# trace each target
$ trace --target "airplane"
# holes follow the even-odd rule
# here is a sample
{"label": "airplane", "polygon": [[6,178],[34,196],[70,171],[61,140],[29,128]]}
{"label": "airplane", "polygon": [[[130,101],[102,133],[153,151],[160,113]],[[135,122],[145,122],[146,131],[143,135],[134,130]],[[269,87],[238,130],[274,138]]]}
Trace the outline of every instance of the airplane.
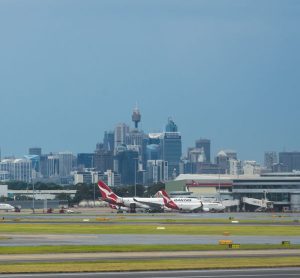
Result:
{"label": "airplane", "polygon": [[225,210],[225,206],[220,202],[219,201],[205,202],[202,201],[203,206],[202,210],[206,212],[221,212]]}
{"label": "airplane", "polygon": [[202,210],[203,205],[201,201],[199,199],[187,197],[179,197],[171,199],[165,190],[162,190],[158,192],[162,195],[164,201],[164,205],[169,208],[180,211],[187,212],[197,212]]}
{"label": "airplane", "polygon": [[111,208],[115,210],[117,210],[118,213],[129,212],[130,210],[129,208],[125,207],[119,207],[115,205],[110,203],[109,206]]}
{"label": "airplane", "polygon": [[135,212],[136,208],[140,208],[145,210],[149,212],[162,212],[164,209],[164,204],[162,198],[152,198],[130,197],[120,197],[115,194],[102,180],[98,181],[98,186],[103,200],[111,204],[117,206],[121,211],[121,208],[126,207],[130,209],[130,212]]}
{"label": "airplane", "polygon": [[10,205],[11,204],[1,203],[0,204],[0,210],[4,210],[7,211],[11,210],[15,210],[15,207]]}

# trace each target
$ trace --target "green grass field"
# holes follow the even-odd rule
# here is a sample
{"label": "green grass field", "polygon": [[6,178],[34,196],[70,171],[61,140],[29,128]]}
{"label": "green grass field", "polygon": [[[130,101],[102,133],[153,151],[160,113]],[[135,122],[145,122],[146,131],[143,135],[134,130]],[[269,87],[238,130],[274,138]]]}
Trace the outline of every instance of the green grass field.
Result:
{"label": "green grass field", "polygon": [[171,224],[159,225],[165,227],[165,229],[157,229],[158,225],[146,224],[117,224],[101,223],[63,224],[41,224],[34,223],[30,224],[20,223],[0,223],[1,230],[0,237],[3,233],[46,234],[166,234],[189,235],[221,235],[226,232],[232,235],[253,235],[296,236],[300,236],[300,226],[270,226],[254,225],[244,226],[235,224],[227,225],[195,225],[191,224],[187,225],[183,224]]}
{"label": "green grass field", "polygon": [[[82,246],[78,245],[52,246],[4,246],[0,247],[0,254],[37,254],[60,253],[71,253],[104,252],[141,252],[164,251],[206,251],[221,250],[225,250],[229,249],[228,245],[222,245],[214,244],[216,245],[196,244],[187,244],[169,245],[120,245],[119,246],[113,245],[108,246],[106,245],[97,245],[93,246],[87,245]],[[300,249],[300,245],[295,245],[285,246],[278,244],[242,244],[239,249],[242,250],[261,250],[272,249],[276,250],[281,249]]]}
{"label": "green grass field", "polygon": [[233,259],[229,258],[178,259],[146,260],[126,260],[87,262],[74,262],[52,263],[17,263],[9,264],[11,263],[0,264],[0,273],[41,273],[46,272],[50,273],[67,272],[85,272],[108,271],[127,271],[150,270],[171,270],[204,269],[217,269],[251,267],[285,267],[300,266],[300,262],[299,257],[277,257],[275,258],[237,258]]}

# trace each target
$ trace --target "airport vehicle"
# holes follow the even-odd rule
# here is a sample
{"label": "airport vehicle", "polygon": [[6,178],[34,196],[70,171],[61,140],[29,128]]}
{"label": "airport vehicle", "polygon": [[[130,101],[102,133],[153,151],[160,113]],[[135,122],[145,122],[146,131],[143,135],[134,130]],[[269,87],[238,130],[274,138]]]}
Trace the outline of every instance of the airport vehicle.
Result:
{"label": "airport vehicle", "polygon": [[168,195],[166,191],[162,190],[158,192],[162,195],[164,203],[165,206],[172,209],[181,211],[186,212],[194,212],[201,211],[203,206],[203,204],[199,199],[187,197],[179,197],[171,199]]}
{"label": "airport vehicle", "polygon": [[110,204],[117,206],[120,211],[123,207],[129,208],[129,212],[135,212],[137,208],[141,208],[149,212],[161,212],[164,210],[164,206],[163,199],[161,198],[152,198],[130,197],[120,197],[115,194],[103,181],[99,181],[98,184],[99,189],[102,196],[102,199]]}
{"label": "airport vehicle", "polygon": [[15,210],[15,207],[9,204],[4,203],[0,203],[0,210],[4,210],[7,211],[11,210]]}

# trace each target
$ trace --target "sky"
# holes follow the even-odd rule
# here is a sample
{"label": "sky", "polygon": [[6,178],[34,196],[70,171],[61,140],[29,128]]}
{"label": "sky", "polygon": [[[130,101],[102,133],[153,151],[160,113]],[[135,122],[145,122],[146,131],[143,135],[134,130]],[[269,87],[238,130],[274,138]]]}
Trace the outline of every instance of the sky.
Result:
{"label": "sky", "polygon": [[137,103],[142,115],[141,127],[146,133],[163,131],[169,116],[173,119],[182,135],[183,152],[199,138],[211,138],[212,158],[221,149],[237,150],[239,159],[263,161],[264,151],[289,151],[300,150],[300,83],[300,1],[294,0],[131,0],[0,0],[0,145],[3,156],[27,154],[29,147],[40,146],[44,153],[61,151],[92,152],[106,130],[113,130],[116,124],[124,122],[132,127],[131,114]]}

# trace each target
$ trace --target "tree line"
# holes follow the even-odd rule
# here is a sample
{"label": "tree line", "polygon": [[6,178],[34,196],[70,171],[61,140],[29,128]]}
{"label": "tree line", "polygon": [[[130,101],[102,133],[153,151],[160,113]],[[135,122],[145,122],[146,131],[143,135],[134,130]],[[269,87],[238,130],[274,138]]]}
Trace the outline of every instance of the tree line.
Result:
{"label": "tree line", "polygon": [[[75,185],[64,185],[64,186],[53,183],[46,183],[38,182],[34,184],[34,190],[77,190],[77,191],[73,199],[68,194],[64,193],[58,194],[55,199],[62,200],[68,200],[69,205],[74,205],[79,203],[83,200],[94,200],[94,198],[97,200],[101,198],[101,195],[99,190],[97,184],[93,184],[79,183]],[[127,185],[112,187],[111,188],[118,196],[123,197],[130,197],[134,196],[136,191],[136,196],[141,197],[151,197],[155,195],[158,191],[165,188],[165,183],[158,183],[146,186],[139,184],[136,185],[136,189],[134,185]],[[19,181],[9,181],[11,182],[0,183],[1,184],[7,184],[10,190],[33,190],[33,184]],[[2,201],[7,201],[12,198],[5,198],[1,197]],[[26,197],[26,199],[31,199],[31,197]]]}

